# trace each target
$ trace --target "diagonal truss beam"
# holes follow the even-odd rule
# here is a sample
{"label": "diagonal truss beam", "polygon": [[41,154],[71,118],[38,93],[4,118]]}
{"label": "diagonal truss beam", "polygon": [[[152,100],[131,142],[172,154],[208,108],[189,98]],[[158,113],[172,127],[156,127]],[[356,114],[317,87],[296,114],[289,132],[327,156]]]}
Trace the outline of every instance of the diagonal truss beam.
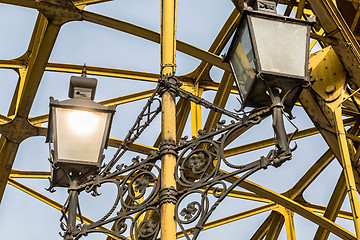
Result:
{"label": "diagonal truss beam", "polygon": [[34,0],[0,0],[0,3],[2,3],[14,5],[24,7],[32,8],[36,8],[36,1]]}
{"label": "diagonal truss beam", "polygon": [[[206,223],[203,228],[203,230],[207,230],[216,227],[229,223],[248,217],[256,215],[273,209],[278,207],[276,204],[272,203],[266,205],[249,210],[223,218],[210,222]],[[176,234],[177,238],[179,238],[184,237],[184,233],[181,231]],[[196,227],[192,228],[186,229],[187,234],[191,234],[191,233],[195,228]]]}
{"label": "diagonal truss beam", "polygon": [[[256,150],[274,145],[274,138],[270,138],[263,140],[259,141],[228,149],[227,148],[224,152],[226,157],[232,156]],[[310,128],[302,130],[296,133],[295,137],[294,135],[294,140],[314,135],[319,133],[319,131],[317,128],[313,127],[314,128]],[[355,118],[349,118],[344,120],[344,122],[347,126],[351,125],[355,122]],[[291,134],[288,134],[289,138]]]}
{"label": "diagonal truss beam", "polygon": [[[15,118],[23,119],[23,123],[27,123],[27,119],[39,85],[52,49],[55,43],[56,38],[60,29],[60,26],[52,24],[48,24],[48,22],[43,15],[39,14],[29,47],[29,52],[32,52],[29,56],[29,62],[28,66],[21,76],[19,82],[16,93],[18,97],[17,98],[15,110]],[[18,148],[19,142],[12,142],[7,140],[0,153],[0,200],[1,200]],[[26,134],[21,132],[15,132],[20,130],[16,126],[9,125],[9,128],[14,128],[14,134]],[[32,44],[35,42],[39,42],[39,44]]]}
{"label": "diagonal truss beam", "polygon": [[[118,69],[101,67],[90,66],[86,66],[87,74],[100,76],[111,77],[130,79],[140,80],[144,81],[157,82],[160,76],[159,74],[143,72],[127,70]],[[83,66],[79,65],[59,63],[48,63],[45,70],[48,71],[62,72],[73,73],[81,73]]]}
{"label": "diagonal truss beam", "polygon": [[[213,103],[223,108],[225,107],[227,101],[233,86],[234,81],[230,73],[226,72],[225,72],[219,85],[219,87],[214,99]],[[213,128],[215,128],[217,123],[219,122],[221,117],[221,113],[210,110],[206,121],[203,129],[207,129],[209,131]]]}
{"label": "diagonal truss beam", "polygon": [[335,5],[333,1],[329,0],[308,0],[314,13],[319,21],[327,36],[330,36],[338,41],[338,44],[334,44],[333,47],[336,53],[339,57],[343,65],[348,71],[352,78],[351,80],[358,86],[360,86],[360,69],[356,66],[360,65],[360,48],[359,44],[352,33],[350,28],[346,23],[338,9]]}
{"label": "diagonal truss beam", "polygon": [[[160,43],[160,34],[154,31],[119,20],[104,16],[94,13],[86,11],[82,11],[83,20],[114,29],[133,35],[137,36],[142,38],[153,42]],[[201,49],[184,42],[177,40],[176,43],[176,49],[186,54],[199,59],[207,62],[218,67],[227,71],[230,71],[230,67],[226,64],[222,62],[222,58],[217,55],[207,51]]]}
{"label": "diagonal truss beam", "polygon": [[336,224],[328,219],[317,214],[311,211],[310,211],[300,204],[280,194],[278,194],[270,190],[260,186],[247,180],[245,180],[239,185],[247,190],[248,190],[273,201],[298,214],[320,226],[324,227],[334,234],[343,239],[351,239],[356,240],[357,238],[350,232]]}
{"label": "diagonal truss beam", "polygon": [[[119,105],[143,99],[148,98],[152,95],[155,89],[152,89],[144,91],[115,98],[102,101],[98,102],[101,104],[105,106],[110,106]],[[46,115],[42,115],[34,117],[29,118],[29,121],[34,125],[38,125],[42,123],[44,123],[48,121],[48,114],[44,114]],[[5,121],[9,118],[7,117],[3,117],[3,119],[0,115],[0,122],[2,121],[1,120]]]}
{"label": "diagonal truss beam", "polygon": [[[10,178],[9,177],[8,183],[14,187],[20,190],[37,199],[54,208],[58,210],[61,210],[63,207],[63,205],[49,198],[22,184]],[[91,224],[95,222],[85,216],[82,216],[83,221],[87,224]],[[108,229],[104,227],[99,227],[102,229],[108,230]],[[77,219],[80,220],[80,218],[78,214],[77,215]],[[117,238],[116,238],[114,239],[119,239]]]}
{"label": "diagonal truss beam", "polygon": [[[310,185],[330,163],[334,158],[335,157],[331,150],[329,149],[321,156],[301,178],[294,186],[294,187],[289,190],[282,195],[289,197],[288,198],[295,200],[294,199],[301,196],[302,196],[302,194]],[[260,227],[254,235],[255,236],[261,236],[265,235],[269,228],[269,227],[262,226],[271,219],[271,222],[276,221],[284,221],[284,219],[274,218],[274,216],[276,216],[280,214],[281,213],[276,212],[272,212],[265,221]]]}
{"label": "diagonal truss beam", "polygon": [[[339,212],[346,195],[346,184],[344,176],[344,172],[342,172],[340,176],[336,186],[331,197],[328,205],[324,214],[324,218],[325,217],[333,221],[335,221],[336,217],[338,216]],[[327,239],[330,233],[325,229],[319,226],[315,235],[314,239]],[[350,219],[352,219],[352,214],[350,214]]]}

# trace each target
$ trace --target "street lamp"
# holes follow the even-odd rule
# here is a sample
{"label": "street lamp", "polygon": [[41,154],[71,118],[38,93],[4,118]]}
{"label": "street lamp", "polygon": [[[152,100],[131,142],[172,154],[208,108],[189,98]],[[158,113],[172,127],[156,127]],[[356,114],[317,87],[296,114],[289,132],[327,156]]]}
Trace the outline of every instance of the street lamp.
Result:
{"label": "street lamp", "polygon": [[50,103],[49,125],[48,127],[47,142],[54,143],[54,148],[52,152],[52,171],[51,182],[53,187],[68,187],[71,181],[76,180],[79,184],[87,180],[88,177],[97,173],[101,166],[103,158],[103,151],[107,146],[111,123],[115,111],[115,107],[106,107],[93,101],[97,83],[97,79],[86,77],[85,66],[81,77],[72,76],[70,82],[69,95],[70,99],[62,101],[54,100],[51,96]]}
{"label": "street lamp", "polygon": [[246,7],[243,12],[241,20],[232,41],[225,59],[230,65],[240,96],[242,103],[242,108],[249,107],[260,108],[269,106],[272,108],[273,124],[276,140],[277,150],[277,154],[286,156],[291,154],[284,126],[282,115],[283,111],[290,113],[303,88],[304,83],[309,81],[308,65],[310,32],[311,22],[278,15],[276,13],[277,1],[249,1],[250,7]]}
{"label": "street lamp", "polygon": [[78,199],[78,185],[86,181],[90,177],[99,173],[104,156],[103,152],[107,145],[112,119],[115,112],[115,108],[102,106],[94,101],[97,79],[86,77],[86,70],[84,65],[81,77],[72,76],[70,80],[69,95],[70,99],[62,101],[54,100],[51,96],[50,101],[50,108],[48,130],[46,142],[53,143],[53,147],[50,158],[51,166],[51,170],[50,191],[55,187],[68,187],[69,192],[67,208],[62,209],[63,213],[68,212],[66,219],[67,230],[64,235],[64,239],[72,240],[71,232],[76,230],[76,213],[79,208]]}

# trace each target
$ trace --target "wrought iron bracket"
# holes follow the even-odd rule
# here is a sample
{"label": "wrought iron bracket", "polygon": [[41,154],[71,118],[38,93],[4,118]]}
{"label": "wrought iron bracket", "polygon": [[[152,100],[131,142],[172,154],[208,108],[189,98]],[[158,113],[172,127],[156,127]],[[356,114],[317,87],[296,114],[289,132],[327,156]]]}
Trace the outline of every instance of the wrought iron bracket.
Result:
{"label": "wrought iron bracket", "polygon": [[173,92],[178,96],[185,99],[200,105],[206,108],[210,109],[228,116],[239,121],[243,119],[237,114],[233,112],[227,110],[219,106],[189,92],[181,88],[181,82],[173,75],[164,75],[159,79],[159,83],[162,89],[165,90],[163,89],[169,90]]}
{"label": "wrought iron bracket", "polygon": [[[76,239],[93,232],[101,232],[125,239],[127,234],[126,229],[130,229],[130,239],[135,240],[145,239],[156,240],[160,227],[160,206],[165,203],[171,203],[175,205],[175,220],[187,239],[195,240],[211,215],[217,207],[232,190],[242,181],[252,174],[271,165],[277,167],[286,161],[291,159],[291,155],[277,154],[276,150],[271,150],[267,155],[247,164],[239,165],[239,161],[233,162],[225,157],[224,151],[230,139],[234,137],[240,129],[252,124],[257,124],[272,112],[271,107],[264,108],[247,115],[240,116],[192,94],[181,88],[181,84],[174,75],[161,75],[157,88],[147,102],[127,136],[111,160],[98,175],[89,177],[88,181],[78,186],[69,188],[70,193],[88,192],[96,196],[100,195],[97,189],[106,184],[114,184],[117,188],[116,197],[112,207],[102,218],[95,222],[90,224],[81,223],[80,225],[68,224],[66,212],[69,207],[69,199],[64,205],[62,221],[62,227],[67,237]],[[149,153],[146,159],[138,157],[133,158],[127,167],[124,163],[116,165],[119,159],[123,156],[130,146],[161,111],[161,101],[155,96],[160,95],[165,91],[170,91],[176,96],[181,97],[205,107],[235,119],[228,123],[224,120],[218,123],[215,129],[199,131],[199,135],[190,139],[183,137],[177,145],[175,140],[162,141],[158,151]],[[175,173],[174,177],[179,187],[179,192],[175,187],[161,188],[161,169],[157,163],[164,154],[170,154],[176,157]],[[190,237],[185,228],[189,224],[195,224],[195,229]],[[100,229],[103,225],[112,223],[116,226],[112,230]],[[153,105],[155,99],[159,100],[159,105]],[[145,215],[149,216],[149,220],[140,218]],[[223,167],[231,170],[227,172],[222,171]],[[237,177],[235,181],[229,182],[233,177]],[[78,211],[81,216],[79,207]]]}

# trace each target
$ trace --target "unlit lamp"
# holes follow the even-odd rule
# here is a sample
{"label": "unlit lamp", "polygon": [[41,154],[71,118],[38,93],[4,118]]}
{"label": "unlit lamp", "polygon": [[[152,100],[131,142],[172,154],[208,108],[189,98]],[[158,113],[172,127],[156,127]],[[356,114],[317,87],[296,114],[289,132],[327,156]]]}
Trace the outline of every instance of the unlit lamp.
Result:
{"label": "unlit lamp", "polygon": [[244,106],[245,107],[258,107],[269,106],[272,104],[268,91],[276,88],[281,89],[281,97],[287,94],[286,98],[284,102],[285,111],[290,111],[302,90],[301,85],[304,81],[308,79],[308,64],[310,32],[310,22],[282,16],[276,14],[276,2],[268,1],[258,1],[252,4],[254,9],[248,7],[243,11],[242,18],[225,59],[229,63]]}

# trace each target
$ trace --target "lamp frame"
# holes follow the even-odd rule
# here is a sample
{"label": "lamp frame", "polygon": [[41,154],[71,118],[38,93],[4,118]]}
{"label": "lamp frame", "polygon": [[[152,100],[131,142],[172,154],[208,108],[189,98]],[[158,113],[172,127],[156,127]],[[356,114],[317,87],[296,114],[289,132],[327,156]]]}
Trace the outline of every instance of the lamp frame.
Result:
{"label": "lamp frame", "polygon": [[[289,22],[306,25],[308,29],[306,39],[305,66],[308,66],[309,62],[308,56],[309,52],[310,30],[311,22],[279,15],[278,14],[269,12],[252,10],[248,7],[247,9],[244,9],[242,16],[231,43],[228,51],[224,59],[225,62],[229,63],[232,72],[234,77],[237,88],[238,88],[240,97],[244,106],[254,107],[257,108],[271,105],[271,101],[269,97],[267,104],[255,104],[256,101],[251,101],[251,97],[249,98],[250,93],[245,96],[243,94],[240,90],[241,89],[239,83],[240,79],[237,79],[233,66],[230,60],[230,57],[234,52],[239,43],[240,44],[239,40],[245,28],[244,24],[248,24],[250,39],[254,56],[255,69],[254,70],[255,76],[248,92],[249,93],[256,91],[265,92],[269,90],[268,88],[273,86],[284,88],[283,94],[286,94],[286,92],[291,91],[286,97],[292,101],[284,101],[285,112],[291,113],[290,112],[302,90],[301,86],[296,89],[283,86],[290,82],[292,86],[300,85],[309,81],[310,75],[308,69],[304,67],[304,77],[300,77],[295,75],[284,73],[280,73],[266,70],[262,70],[261,61],[258,50],[257,42],[254,38],[255,35],[251,17],[254,16],[266,19],[275,20],[285,22]],[[256,84],[256,82],[261,83],[262,84]]]}
{"label": "lamp frame", "polygon": [[[95,174],[100,170],[102,162],[104,158],[103,151],[107,148],[110,131],[115,110],[115,106],[106,107],[89,99],[73,98],[62,101],[58,101],[51,97],[50,100],[50,108],[48,130],[46,142],[49,143],[54,143],[54,147],[51,151],[51,162],[52,166],[51,177],[52,186],[68,187],[70,183],[69,176],[75,174],[77,179],[80,183],[86,181],[88,176]],[[72,110],[86,111],[102,113],[108,113],[105,128],[105,133],[102,140],[98,157],[96,162],[85,161],[81,161],[70,159],[63,159],[58,157],[58,139],[56,127],[57,116],[56,115],[56,108],[60,108]],[[83,174],[78,175],[79,171]]]}

